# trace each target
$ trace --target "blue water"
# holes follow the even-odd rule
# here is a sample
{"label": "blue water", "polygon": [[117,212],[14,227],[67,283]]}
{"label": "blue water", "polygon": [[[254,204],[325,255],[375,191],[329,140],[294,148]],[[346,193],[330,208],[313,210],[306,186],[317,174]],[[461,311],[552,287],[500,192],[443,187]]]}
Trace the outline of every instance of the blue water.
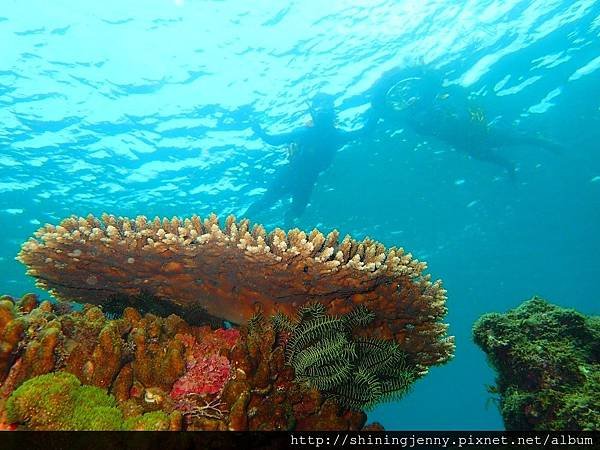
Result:
{"label": "blue water", "polygon": [[[276,2],[165,0],[83,2],[70,0],[1,0],[0,17],[0,292],[16,295],[35,289],[14,257],[21,243],[45,222],[55,223],[67,215],[108,212],[119,215],[240,214],[264,192],[268,180],[285,161],[285,149],[268,146],[237,120],[252,107],[260,124],[272,134],[302,126],[308,118],[306,102],[319,90],[337,95],[337,106],[366,92],[384,71],[398,66],[427,65],[437,68],[448,82],[476,94],[488,117],[562,144],[566,150],[560,155],[529,146],[509,147],[502,152],[518,164],[516,181],[511,183],[498,167],[471,158],[443,143],[401,127],[391,130],[381,123],[374,138],[346,146],[318,181],[309,206],[296,225],[304,228],[337,229],[360,239],[367,235],[388,245],[402,246],[428,262],[430,274],[443,279],[448,293],[450,332],[457,337],[456,358],[445,366],[434,368],[402,402],[383,405],[369,415],[389,429],[502,429],[501,419],[484,387],[495,377],[469,336],[473,322],[484,312],[508,310],[534,294],[587,313],[599,313],[600,234],[600,1],[450,1],[291,1],[279,9]],[[340,111],[339,126],[349,130],[360,126],[365,104]],[[279,205],[264,215],[267,226],[279,225],[284,209]]]}

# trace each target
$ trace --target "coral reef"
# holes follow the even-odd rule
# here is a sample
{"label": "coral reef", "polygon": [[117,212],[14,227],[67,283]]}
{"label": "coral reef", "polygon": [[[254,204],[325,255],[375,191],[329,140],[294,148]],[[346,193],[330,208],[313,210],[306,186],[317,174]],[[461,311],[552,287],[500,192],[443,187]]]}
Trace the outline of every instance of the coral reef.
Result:
{"label": "coral reef", "polygon": [[[0,373],[0,428],[19,426],[31,429],[80,429],[89,421],[88,429],[253,430],[314,430],[335,429],[358,430],[365,426],[366,415],[360,411],[340,406],[335,397],[297,380],[292,366],[287,364],[284,349],[285,335],[277,332],[269,320],[252,320],[247,327],[214,330],[207,326],[191,326],[175,315],[163,318],[126,308],[121,318],[108,319],[99,307],[85,304],[81,311],[70,311],[47,301],[39,303],[34,296],[28,295],[19,300],[4,295],[0,301],[0,347],[2,354]],[[52,388],[40,392],[42,386]],[[51,408],[55,403],[64,406]]]}
{"label": "coral reef", "polygon": [[[358,242],[347,236],[341,242],[337,231],[324,235],[316,229],[307,234],[297,229],[286,232],[278,228],[268,234],[260,224],[251,227],[247,220],[237,221],[230,215],[222,227],[214,214],[202,221],[199,217],[149,220],[142,216],[131,219],[105,215],[101,219],[91,216],[66,218],[58,226],[46,225],[37,231],[35,237],[23,244],[18,259],[28,266],[28,273],[37,279],[38,285],[49,290],[59,299],[104,305],[108,313],[111,307],[119,314],[127,304],[146,313],[148,304],[155,309],[148,310],[163,315],[174,312],[194,324],[190,317],[195,316],[242,324],[259,311],[268,316],[281,312],[292,317],[302,304],[317,301],[326,306],[328,314],[348,314],[356,305],[363,305],[375,313],[371,326],[359,330],[365,338],[395,340],[407,359],[424,374],[429,366],[447,361],[453,353],[453,339],[446,336],[447,325],[441,322],[446,313],[445,292],[439,280],[434,282],[422,272],[427,266],[399,248],[386,249],[382,244],[369,239]],[[104,343],[110,347],[119,329],[105,331]],[[170,352],[183,352],[180,342]],[[114,368],[106,367],[107,372],[114,372]],[[46,339],[54,339],[52,332]]]}
{"label": "coral reef", "polygon": [[491,364],[498,373],[497,386],[490,389],[500,395],[499,404],[506,428],[510,430],[600,430],[600,316],[587,317],[571,309],[565,309],[551,304],[540,298],[535,297],[505,314],[492,313],[482,316],[474,326],[474,340],[486,353]]}

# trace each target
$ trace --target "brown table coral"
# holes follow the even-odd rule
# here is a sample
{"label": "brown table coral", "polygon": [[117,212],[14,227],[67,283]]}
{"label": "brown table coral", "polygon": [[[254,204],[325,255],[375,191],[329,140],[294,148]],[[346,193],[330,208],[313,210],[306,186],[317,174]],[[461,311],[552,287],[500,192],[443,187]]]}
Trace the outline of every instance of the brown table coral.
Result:
{"label": "brown table coral", "polygon": [[268,316],[278,311],[293,315],[298,307],[308,302],[317,301],[325,305],[330,314],[346,314],[356,305],[363,304],[377,315],[365,333],[372,337],[395,340],[425,372],[428,366],[445,362],[453,353],[454,341],[446,336],[447,325],[440,323],[446,312],[445,293],[440,281],[432,282],[429,275],[422,274],[427,266],[399,248],[388,248],[368,238],[360,242],[347,237],[340,241],[337,230],[325,235],[315,229],[308,234],[296,229],[286,232],[278,228],[268,234],[260,224],[251,227],[247,220],[237,221],[230,215],[222,227],[214,214],[202,221],[199,217],[149,220],[142,216],[131,219],[105,215],[100,219],[91,215],[86,218],[70,217],[57,226],[45,225],[25,244],[17,258],[29,267],[28,273],[37,279],[38,285],[49,290],[59,299],[106,305],[116,298],[129,300],[129,305],[136,307],[136,299],[149,296],[159,302],[185,310],[203,309],[208,315],[239,324],[245,323],[258,309]]}

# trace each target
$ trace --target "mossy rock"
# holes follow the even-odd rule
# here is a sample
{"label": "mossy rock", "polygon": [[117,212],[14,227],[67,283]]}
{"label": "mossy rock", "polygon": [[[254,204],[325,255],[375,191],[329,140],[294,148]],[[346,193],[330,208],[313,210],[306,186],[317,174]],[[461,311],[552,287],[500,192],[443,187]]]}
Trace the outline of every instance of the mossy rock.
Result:
{"label": "mossy rock", "polygon": [[535,296],[507,314],[490,313],[483,316],[474,324],[473,333],[475,342],[486,352],[489,362],[498,374],[497,385],[493,390],[500,395],[500,408],[506,428],[512,430],[600,430],[600,346],[600,318],[596,316],[588,317],[574,310],[561,308]]}

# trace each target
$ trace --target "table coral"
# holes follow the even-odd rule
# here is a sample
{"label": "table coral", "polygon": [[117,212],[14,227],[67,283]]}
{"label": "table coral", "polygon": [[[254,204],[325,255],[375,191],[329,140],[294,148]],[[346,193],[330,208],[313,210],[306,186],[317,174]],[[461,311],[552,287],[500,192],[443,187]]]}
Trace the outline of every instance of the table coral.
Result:
{"label": "table coral", "polygon": [[497,386],[491,389],[501,397],[499,404],[506,428],[512,430],[600,430],[600,316],[587,317],[571,309],[565,309],[551,304],[542,299],[535,297],[505,314],[492,313],[482,316],[476,323],[473,330],[475,342],[485,351],[492,366],[498,373]]}
{"label": "table coral", "polygon": [[126,304],[143,310],[150,303],[162,315],[174,312],[187,318],[200,311],[207,316],[243,325],[258,309],[268,316],[280,311],[292,316],[303,303],[314,301],[323,303],[330,314],[345,314],[361,303],[376,314],[372,325],[362,331],[365,336],[395,340],[406,354],[418,364],[424,373],[430,365],[443,363],[451,357],[454,347],[453,339],[446,336],[447,325],[441,322],[446,313],[445,292],[440,282],[423,273],[427,266],[399,248],[387,248],[372,239],[357,241],[347,236],[341,242],[337,230],[325,235],[315,229],[308,234],[296,229],[286,232],[278,228],[267,234],[261,225],[250,226],[248,220],[237,221],[230,215],[222,227],[214,214],[203,220],[198,217],[148,220],[144,215],[133,219],[104,215],[101,219],[91,216],[66,218],[58,226],[46,225],[22,246],[18,259],[28,266],[28,273],[36,278],[39,286],[48,289],[58,298],[123,308]]}

